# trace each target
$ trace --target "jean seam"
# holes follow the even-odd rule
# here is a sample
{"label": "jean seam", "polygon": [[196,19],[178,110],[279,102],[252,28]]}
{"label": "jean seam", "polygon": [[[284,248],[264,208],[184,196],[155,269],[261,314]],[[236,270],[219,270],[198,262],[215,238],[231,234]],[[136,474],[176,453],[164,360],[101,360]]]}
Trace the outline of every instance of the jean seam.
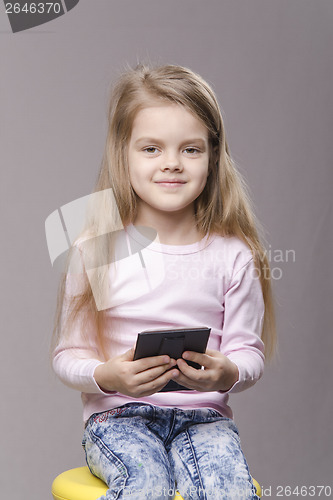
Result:
{"label": "jean seam", "polygon": [[151,412],[151,416],[148,415],[143,418],[147,421],[143,423],[150,431],[154,432],[151,428],[151,427],[156,421],[156,409],[154,405],[144,405],[150,408]]}
{"label": "jean seam", "polygon": [[200,488],[204,495],[203,500],[206,500],[206,493],[205,493],[202,480],[199,467],[198,464],[197,459],[194,448],[192,444],[192,442],[187,428],[185,431],[184,430],[186,436],[191,450],[195,465],[196,473],[197,478],[192,478],[198,480],[200,484]]}
{"label": "jean seam", "polygon": [[[88,432],[91,439],[98,447],[105,457],[110,461],[112,461],[109,459],[113,458],[113,463],[123,480],[123,486],[125,486],[126,481],[129,477],[127,469],[124,463],[105,445],[101,438],[96,435],[93,431],[89,430]],[[118,462],[120,461],[121,465],[120,467]]]}
{"label": "jean seam", "polygon": [[[172,413],[172,422],[169,431],[168,435],[165,440],[164,443],[165,448],[168,449],[168,441],[173,432],[175,424],[175,410],[173,410]],[[173,438],[174,440],[174,435]]]}

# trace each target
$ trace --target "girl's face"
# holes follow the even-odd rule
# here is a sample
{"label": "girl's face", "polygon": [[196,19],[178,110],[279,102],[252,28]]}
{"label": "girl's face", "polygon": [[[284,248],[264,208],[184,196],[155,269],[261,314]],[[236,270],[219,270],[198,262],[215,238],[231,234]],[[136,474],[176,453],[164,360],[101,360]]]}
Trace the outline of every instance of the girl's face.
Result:
{"label": "girl's face", "polygon": [[208,131],[201,121],[179,104],[158,104],[139,110],[134,120],[128,148],[128,155],[130,182],[138,198],[138,217],[148,221],[159,213],[164,212],[183,214],[194,213],[194,200],[198,197],[205,187],[208,175],[209,157]]}

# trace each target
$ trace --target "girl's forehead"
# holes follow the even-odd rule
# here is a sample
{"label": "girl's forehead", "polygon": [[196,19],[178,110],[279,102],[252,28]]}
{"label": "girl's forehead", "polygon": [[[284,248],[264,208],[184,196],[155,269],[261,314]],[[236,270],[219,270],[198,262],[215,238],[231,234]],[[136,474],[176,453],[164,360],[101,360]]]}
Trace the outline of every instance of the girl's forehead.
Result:
{"label": "girl's forehead", "polygon": [[195,131],[201,135],[206,137],[208,134],[208,129],[201,119],[186,107],[178,103],[155,101],[141,108],[135,115],[132,126],[132,134],[137,135],[144,129],[153,131],[175,129],[183,129]]}

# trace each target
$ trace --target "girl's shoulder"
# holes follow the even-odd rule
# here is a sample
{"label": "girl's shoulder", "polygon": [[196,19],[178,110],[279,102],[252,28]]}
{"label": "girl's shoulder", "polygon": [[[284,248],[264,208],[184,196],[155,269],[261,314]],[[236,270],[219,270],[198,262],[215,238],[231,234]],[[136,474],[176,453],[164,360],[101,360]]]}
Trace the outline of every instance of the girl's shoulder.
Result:
{"label": "girl's shoulder", "polygon": [[248,264],[253,261],[253,254],[248,244],[236,236],[223,236],[218,234],[214,234],[211,240],[211,244],[207,247],[215,255],[215,260],[223,265],[227,265],[228,269],[232,269],[236,272]]}
{"label": "girl's shoulder", "polygon": [[218,247],[222,249],[228,250],[234,253],[241,253],[249,255],[252,255],[250,247],[247,243],[238,237],[233,235],[227,236],[229,235],[221,235],[216,233],[212,235],[211,239],[213,246]]}

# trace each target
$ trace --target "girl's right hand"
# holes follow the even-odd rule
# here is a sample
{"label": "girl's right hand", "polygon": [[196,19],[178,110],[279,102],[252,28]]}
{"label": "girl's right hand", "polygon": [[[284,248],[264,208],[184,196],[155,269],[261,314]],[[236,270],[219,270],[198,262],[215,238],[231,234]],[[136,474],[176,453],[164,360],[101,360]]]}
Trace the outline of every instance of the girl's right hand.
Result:
{"label": "girl's right hand", "polygon": [[169,370],[177,364],[175,360],[166,355],[157,356],[145,358],[133,361],[134,349],[132,348],[123,354],[115,357],[100,365],[95,369],[94,376],[95,380],[102,390],[106,392],[118,392],[131,397],[141,397],[148,396],[157,392],[161,389],[172,379],[176,378],[179,374],[178,369]]}

